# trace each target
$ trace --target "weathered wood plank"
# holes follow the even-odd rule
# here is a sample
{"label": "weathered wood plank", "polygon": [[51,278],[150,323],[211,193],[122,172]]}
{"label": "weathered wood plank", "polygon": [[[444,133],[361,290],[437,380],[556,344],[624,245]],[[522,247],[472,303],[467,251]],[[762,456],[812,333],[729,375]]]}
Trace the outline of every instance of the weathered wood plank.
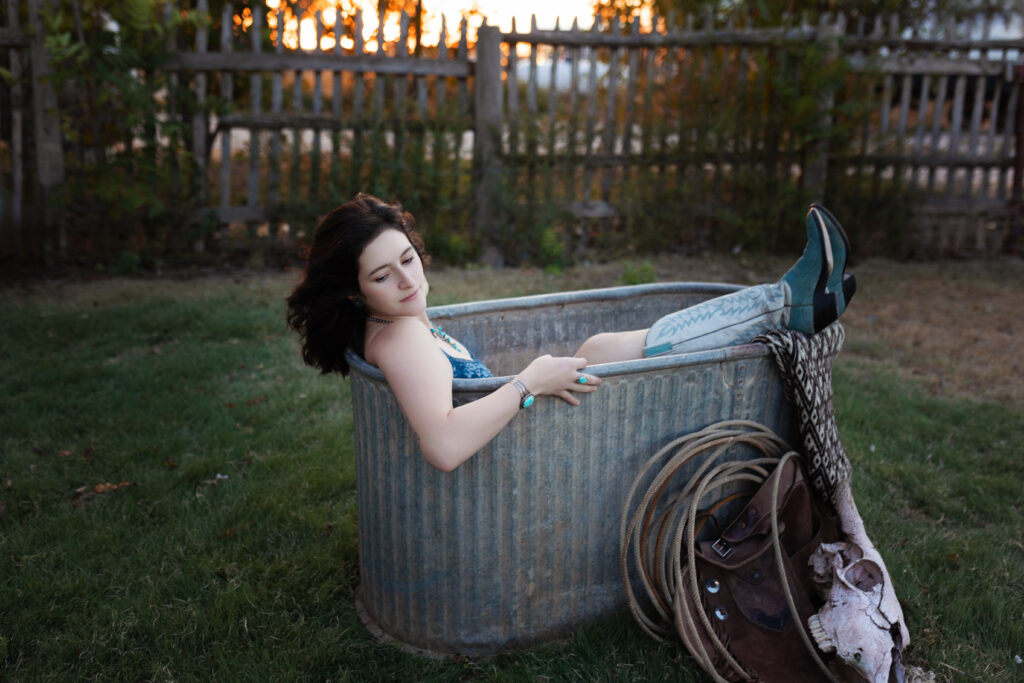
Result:
{"label": "weathered wood plank", "polygon": [[[207,74],[201,71],[195,75],[194,86],[194,97],[196,109],[193,115],[192,128],[193,178],[192,186],[193,192],[200,203],[205,203],[207,194],[208,183],[206,178],[207,166],[207,148],[208,122],[206,109],[207,95]],[[201,23],[196,29],[195,44],[195,54],[201,55],[207,51],[208,30],[205,24]],[[201,16],[209,13],[208,0],[198,0],[197,11]]]}
{"label": "weathered wood plank", "polygon": [[[313,200],[320,199],[321,185],[322,138],[320,129],[314,129],[311,143],[310,158],[310,180],[308,196]],[[323,71],[319,69],[314,69],[313,76],[312,111],[315,116],[321,115],[323,111]],[[322,10],[317,9],[314,14],[315,44],[313,52],[318,54],[322,53],[321,42],[324,31],[322,17]]]}
{"label": "weathered wood plank", "polygon": [[[355,194],[361,190],[361,184],[363,157],[363,126],[354,126],[352,148],[352,169],[350,193]],[[354,80],[352,114],[352,121],[358,121],[363,117],[365,108],[364,95],[366,84],[363,72],[358,71],[353,74]],[[359,57],[364,56],[363,20],[362,10],[358,9],[356,13],[354,28],[354,56]]]}
{"label": "weathered wood plank", "polygon": [[[260,130],[256,128],[249,128],[250,145],[249,150],[249,166],[247,184],[247,205],[253,207],[261,205],[259,189],[261,175],[260,142]],[[252,12],[253,22],[250,28],[252,54],[259,54],[261,50],[261,44],[263,24],[263,9],[257,5]],[[262,108],[262,73],[257,72],[250,75],[250,87],[251,111],[254,116],[258,116]]]}
{"label": "weathered wood plank", "polygon": [[[508,151],[512,154],[519,154],[519,122],[520,118],[519,103],[518,68],[517,41],[507,42],[508,48],[507,68],[506,75],[508,109],[506,118],[508,129]],[[513,34],[515,27],[515,16],[512,20]]]}
{"label": "weathered wood plank", "polygon": [[[557,79],[559,59],[559,46],[551,46],[549,74],[547,135],[546,140],[546,161],[549,162],[557,154],[558,126],[558,115],[560,99],[560,94],[557,85]],[[549,204],[553,201],[556,178],[550,163],[545,163],[544,201]],[[555,30],[558,30],[560,19],[556,18]]]}
{"label": "weathered wood plank", "polygon": [[[269,207],[277,207],[281,200],[281,164],[283,135],[280,129],[276,129],[271,133],[268,165],[267,198]],[[281,70],[273,71],[271,82],[271,112],[275,115],[280,115],[283,109],[283,78]],[[285,22],[285,17],[283,9],[279,9],[276,14],[276,34],[274,38],[274,52],[280,55],[283,51],[283,38]]]}
{"label": "weathered wood plank", "polygon": [[30,39],[17,28],[12,25],[7,27],[0,27],[0,48],[11,48],[26,47],[30,45]]}
{"label": "weathered wood plank", "polygon": [[[444,159],[446,152],[446,135],[441,126],[442,122],[450,117],[446,105],[448,86],[447,79],[440,77],[435,77],[434,86],[434,121],[432,125],[432,155],[433,170],[430,179],[432,193],[443,201],[450,197],[444,191],[443,175]],[[439,38],[437,60],[446,60],[448,56],[447,40],[448,36],[446,18],[442,13],[442,21]]]}
{"label": "weathered wood plank", "polygon": [[346,71],[383,74],[438,76],[464,78],[470,75],[471,65],[464,61],[448,61],[410,57],[399,58],[381,54],[341,55],[320,52],[264,53],[249,56],[243,61],[239,62],[218,53],[182,52],[169,58],[165,68],[176,71],[221,71],[227,69],[243,72],[266,71],[313,70],[328,71],[338,69]]}
{"label": "weathered wood plank", "polygon": [[850,69],[856,71],[879,72],[883,74],[900,75],[904,74],[942,76],[948,75],[989,76],[1002,74],[1006,66],[999,62],[976,61],[942,56],[916,57],[894,57],[882,58],[874,57],[868,58],[861,55],[849,55],[847,59]]}
{"label": "weathered wood plank", "polygon": [[[330,194],[335,195],[340,193],[341,163],[341,149],[342,139],[339,131],[332,129],[330,133],[331,137],[331,154],[329,172],[330,176],[328,184]],[[342,104],[343,89],[342,70],[334,70],[331,75],[331,115],[333,120],[338,121],[340,125],[344,119]],[[338,8],[335,8],[334,26],[333,30],[334,38],[333,53],[337,56],[342,56],[342,34],[343,26],[341,13]]]}
{"label": "weathered wood plank", "polygon": [[[966,92],[966,76],[960,74],[956,79],[952,109],[952,121],[950,129],[949,156],[959,155],[959,145],[963,120],[964,107]],[[951,165],[947,173],[946,193],[951,195],[955,192],[956,179],[960,174],[959,169]]]}
{"label": "weathered wood plank", "polygon": [[[569,97],[569,110],[567,128],[567,140],[566,151],[572,155],[578,150],[578,141],[579,109],[580,105],[579,100],[579,66],[582,52],[580,46],[569,46],[570,72]],[[567,191],[570,196],[579,196],[576,186],[576,176],[575,171],[569,181]],[[579,31],[578,20],[574,18],[570,31],[574,33]]]}
{"label": "weathered wood plank", "polygon": [[[528,208],[531,214],[528,218],[532,220],[532,213],[537,199],[537,161],[540,118],[538,116],[537,87],[538,73],[537,57],[538,45],[533,43],[530,47],[529,70],[529,75],[527,87],[527,106],[528,116],[527,139],[527,153],[530,159],[527,166]],[[536,31],[536,15],[531,16],[531,29]]]}
{"label": "weathered wood plank", "polygon": [[[9,50],[9,68],[13,81],[10,91],[11,120],[10,144],[11,199],[10,221],[0,219],[0,247],[9,254],[24,255],[24,242],[22,233],[25,227],[24,217],[25,181],[26,174],[24,148],[24,114],[25,98],[22,83],[22,55],[19,48],[28,45],[28,40],[21,43],[8,42],[3,46],[15,48]],[[8,22],[8,31],[21,37],[19,25],[19,0],[7,0],[6,7]]]}
{"label": "weathered wood plank", "polygon": [[[605,89],[604,116],[601,144],[603,153],[610,155],[616,155],[615,146],[617,117],[618,79],[623,51],[622,47],[617,45],[612,51],[607,74],[607,85]],[[608,202],[611,194],[611,189],[615,174],[611,169],[603,168],[600,175],[600,197],[602,201]],[[611,22],[610,30],[612,34],[619,35],[619,21],[617,15]]]}
{"label": "weathered wood plank", "polygon": [[[225,208],[231,206],[232,142],[231,136],[232,132],[231,127],[224,126],[222,121],[218,121],[218,131],[220,135],[220,207]],[[232,51],[232,25],[233,7],[227,2],[223,8],[221,18],[220,49],[223,54],[230,55]],[[229,70],[220,74],[220,97],[226,103],[232,103],[234,98],[233,87],[233,75]]]}
{"label": "weathered wood plank", "polygon": [[[939,82],[939,89],[936,97],[932,123],[931,140],[930,153],[937,153],[940,149],[940,135],[942,132],[942,125],[948,88],[948,79],[944,77],[940,77]],[[930,165],[928,175],[927,192],[931,194],[935,192],[936,174],[936,166]]]}
{"label": "weathered wood plank", "polygon": [[[394,100],[394,117],[398,123],[393,130],[394,139],[393,170],[394,186],[398,196],[405,196],[405,188],[407,171],[406,156],[406,123],[408,116],[406,103],[407,75],[393,76]],[[400,17],[400,35],[396,48],[396,58],[403,58],[408,55],[409,15],[403,10]]]}
{"label": "weathered wood plank", "polygon": [[[302,151],[302,129],[299,125],[292,130],[292,147],[290,165],[290,174],[289,193],[292,199],[296,200],[304,195],[304,185],[301,181]],[[303,68],[296,68],[293,73],[292,102],[292,110],[297,119],[304,109],[302,82],[303,76]],[[299,11],[296,16],[297,25],[301,26],[304,13]]]}
{"label": "weathered wood plank", "polygon": [[[597,72],[600,64],[597,47],[589,47],[590,63],[587,82],[587,118],[585,128],[585,159],[583,171],[583,188],[581,197],[584,201],[592,198],[592,181],[594,166],[590,160],[594,157],[593,141],[595,133],[598,105]],[[600,19],[596,16],[590,31],[595,35],[600,35]]]}
{"label": "weathered wood plank", "polygon": [[510,42],[534,43],[565,46],[623,48],[660,46],[665,47],[677,47],[759,45],[767,45],[782,42],[814,42],[818,37],[815,29],[766,28],[756,32],[731,30],[704,30],[697,32],[688,31],[679,33],[649,33],[638,36],[603,33],[590,33],[558,32],[547,30],[525,33],[513,31],[503,34],[503,41]]}
{"label": "weathered wood plank", "polygon": [[[1004,156],[1014,155],[1014,143],[1020,139],[1015,132],[1015,125],[1019,118],[1018,109],[1021,105],[1021,82],[1015,80],[1012,84],[1007,110],[1006,120],[1004,124],[1003,151]],[[1003,200],[1007,199],[1010,182],[1010,168],[1002,169],[999,176],[998,197]],[[1018,178],[1014,177],[1012,182],[1021,182]]]}
{"label": "weathered wood plank", "polygon": [[496,237],[497,221],[498,191],[502,168],[500,136],[503,128],[502,112],[501,63],[501,37],[498,28],[484,25],[478,30],[476,77],[474,86],[476,121],[474,140],[476,157],[480,168],[474,201],[475,205],[475,225],[477,233],[486,243],[492,243]]}
{"label": "weathered wood plank", "polygon": [[[382,161],[382,150],[387,141],[382,127],[379,123],[372,128],[372,141],[370,153],[370,176],[382,185],[386,183],[381,165]],[[381,70],[375,70],[373,82],[372,103],[372,110],[374,118],[379,121],[382,117],[384,106],[384,95],[388,78]],[[378,58],[383,58],[385,54],[385,41],[384,30],[386,3],[382,2],[378,4],[378,21],[376,31],[376,54]]]}

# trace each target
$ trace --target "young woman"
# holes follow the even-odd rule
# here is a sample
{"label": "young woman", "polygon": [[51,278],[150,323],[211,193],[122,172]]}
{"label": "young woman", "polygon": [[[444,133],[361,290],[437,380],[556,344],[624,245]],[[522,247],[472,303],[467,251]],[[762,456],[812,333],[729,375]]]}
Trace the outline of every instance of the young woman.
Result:
{"label": "young woman", "polygon": [[665,316],[646,329],[598,334],[586,340],[572,357],[540,356],[497,391],[465,405],[453,407],[452,380],[456,377],[491,377],[489,369],[456,340],[431,323],[426,313],[428,289],[422,240],[414,230],[414,218],[400,207],[362,193],[329,213],[318,223],[303,278],[288,299],[288,324],[299,333],[304,361],[324,373],[349,371],[344,355],[349,347],[382,371],[418,438],[423,455],[432,466],[450,472],[486,445],[523,408],[529,407],[535,396],[552,395],[579,406],[580,395],[598,390],[600,378],[582,371],[589,365],[706,349],[746,342],[767,329],[785,327],[812,335],[839,318],[856,287],[852,276],[844,274],[848,241],[838,222],[823,207],[812,205],[806,219],[808,243],[800,260],[776,283],[747,288]]}

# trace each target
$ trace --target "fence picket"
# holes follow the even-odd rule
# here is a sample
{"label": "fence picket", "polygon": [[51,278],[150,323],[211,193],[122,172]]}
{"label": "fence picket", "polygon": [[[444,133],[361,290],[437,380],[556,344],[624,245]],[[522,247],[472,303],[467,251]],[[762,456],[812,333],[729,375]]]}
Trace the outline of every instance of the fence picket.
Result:
{"label": "fence picket", "polygon": [[[446,153],[446,141],[448,134],[446,123],[451,118],[451,114],[447,109],[447,99],[448,83],[445,77],[439,75],[434,77],[434,98],[435,120],[432,137],[432,161],[434,170],[429,179],[428,188],[432,195],[448,200],[450,197],[442,193],[443,158]],[[437,59],[442,62],[448,58],[446,17],[442,13],[442,20],[438,45]]]}
{"label": "fence picket", "polygon": [[[12,182],[10,221],[0,214],[0,252],[19,254],[25,252],[25,242],[23,234],[25,220],[23,199],[25,195],[24,115],[23,110],[25,105],[24,90],[21,84],[22,74],[20,47],[14,45],[8,50],[10,71],[13,82],[11,89],[11,116],[10,163]],[[7,28],[14,33],[20,34],[20,25],[18,0],[6,0]]]}
{"label": "fence picket", "polygon": [[[267,197],[271,210],[275,210],[281,202],[281,165],[283,134],[283,128],[275,128],[271,133],[268,166]],[[283,108],[283,79],[281,71],[275,70],[272,75],[271,82],[271,115],[275,118],[280,119]],[[283,9],[279,9],[276,14],[276,33],[274,41],[274,52],[279,55],[283,53],[283,39],[285,23],[285,15]]]}
{"label": "fence picket", "polygon": [[[518,66],[518,42],[514,40],[508,43],[507,74],[507,89],[508,113],[507,117],[508,127],[508,153],[513,156],[519,154],[519,122],[520,118],[519,109]],[[513,16],[511,25],[512,33],[516,34],[516,20]]]}
{"label": "fence picket", "polygon": [[[322,194],[321,172],[322,168],[322,127],[314,126],[311,132],[312,136],[310,154],[310,173],[309,194],[311,200],[318,200]],[[322,119],[323,111],[323,69],[313,69],[312,112],[314,120]],[[323,53],[321,43],[324,31],[322,17],[322,10],[317,9],[314,13],[314,27],[315,43],[312,53]]]}
{"label": "fence picket", "polygon": [[[570,63],[569,108],[567,127],[567,155],[569,159],[577,159],[579,155],[578,141],[579,99],[581,48],[575,44],[571,44],[568,48]],[[578,168],[570,168],[568,175],[570,179],[567,190],[570,196],[581,196],[582,186],[577,191],[576,182]],[[574,17],[569,33],[574,36],[580,32],[578,21]]]}
{"label": "fence picket", "polygon": [[[352,159],[352,167],[355,171],[352,176],[351,193],[354,194],[360,190],[359,179],[361,175],[363,160],[363,136],[364,126],[353,126]],[[354,79],[352,114],[352,120],[357,121],[364,119],[364,90],[366,86],[364,73],[360,70],[353,73]],[[354,56],[359,57],[364,54],[364,47],[362,9],[356,11],[354,30]]]}
{"label": "fence picket", "polygon": [[[222,210],[227,210],[231,205],[232,139],[232,129],[229,123],[222,122],[220,126],[220,206]],[[232,52],[232,23],[233,11],[230,3],[226,3],[223,9],[221,17],[220,48],[222,53],[226,55]],[[220,75],[220,96],[224,102],[233,102],[233,73],[226,71]]]}
{"label": "fence picket", "polygon": [[[452,165],[452,181],[453,196],[460,196],[463,176],[462,164],[463,140],[461,123],[458,123],[453,133],[453,153],[455,161]],[[467,116],[469,109],[467,78],[459,78],[456,82],[456,87],[458,106],[456,113],[456,121],[460,122]],[[460,22],[460,36],[457,49],[455,63],[465,63],[469,60],[468,41],[468,20],[463,16]],[[474,80],[474,88],[478,87],[478,81]],[[477,54],[477,65],[481,60]]]}
{"label": "fence picket", "polygon": [[[593,144],[598,107],[597,72],[599,68],[599,63],[598,47],[589,48],[590,62],[587,85],[587,114],[584,158],[582,200],[587,203],[592,197],[592,181],[594,168],[593,153]],[[600,19],[596,16],[590,31],[595,35],[600,33]]]}
{"label": "fence picket", "polygon": [[[344,125],[344,118],[342,106],[342,97],[343,91],[342,72],[339,68],[331,71],[331,111],[332,117],[338,124],[338,128],[332,128],[330,133],[331,147],[328,188],[331,197],[341,194],[341,176],[342,132]],[[333,27],[334,44],[332,49],[335,57],[341,58],[343,54],[342,47],[342,34],[343,22],[340,10],[336,6]]]}
{"label": "fence picket", "polygon": [[[548,87],[548,113],[546,147],[545,154],[547,161],[545,165],[544,200],[549,205],[553,202],[554,182],[554,160],[557,154],[557,124],[560,98],[557,80],[558,76],[559,52],[561,46],[552,44],[551,48]],[[555,31],[559,32],[559,20],[556,16]]]}
{"label": "fence picket", "polygon": [[[249,166],[247,188],[247,206],[254,210],[261,205],[259,193],[260,175],[260,130],[253,126],[249,131]],[[262,73],[256,72],[250,76],[250,86],[251,112],[255,120],[259,118],[262,107]],[[251,51],[258,54],[261,50],[261,44],[263,20],[263,9],[257,5],[252,11],[253,22],[250,28],[251,42]]]}
{"label": "fence picket", "polygon": [[[292,113],[297,123],[292,129],[292,150],[290,164],[290,180],[288,189],[290,198],[294,201],[303,196],[301,178],[302,174],[301,170],[303,129],[298,123],[299,117],[302,113],[304,108],[302,84],[303,71],[300,67],[293,70],[292,100],[291,105]],[[304,12],[300,9],[296,17],[298,27],[302,25]]]}
{"label": "fence picket", "polygon": [[[206,178],[207,164],[207,154],[206,149],[208,130],[208,123],[206,111],[207,91],[207,74],[201,71],[195,74],[194,87],[194,97],[196,104],[196,110],[192,118],[193,193],[200,203],[205,203],[208,183]],[[201,24],[196,28],[195,45],[195,52],[201,54],[207,51],[208,30],[205,24]],[[197,11],[202,15],[209,13],[208,0],[198,0]]]}

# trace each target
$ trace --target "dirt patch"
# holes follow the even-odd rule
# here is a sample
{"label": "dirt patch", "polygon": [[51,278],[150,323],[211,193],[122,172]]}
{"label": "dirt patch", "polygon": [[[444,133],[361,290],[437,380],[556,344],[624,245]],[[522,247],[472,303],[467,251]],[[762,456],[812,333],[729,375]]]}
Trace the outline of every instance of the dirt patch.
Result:
{"label": "dirt patch", "polygon": [[859,358],[876,362],[915,379],[930,393],[991,400],[1024,407],[1024,259],[908,264],[873,261],[856,267],[860,290],[843,321],[848,332],[847,352]]}

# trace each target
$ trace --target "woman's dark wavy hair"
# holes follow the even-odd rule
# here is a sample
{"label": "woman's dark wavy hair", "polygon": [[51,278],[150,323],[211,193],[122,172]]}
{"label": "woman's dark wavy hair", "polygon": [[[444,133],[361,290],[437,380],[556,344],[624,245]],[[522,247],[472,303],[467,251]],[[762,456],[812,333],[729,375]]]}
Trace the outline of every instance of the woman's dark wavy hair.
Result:
{"label": "woman's dark wavy hair", "polygon": [[307,263],[303,278],[287,299],[287,324],[299,333],[302,356],[305,362],[326,374],[332,372],[348,373],[349,365],[345,358],[345,352],[349,347],[362,356],[365,337],[365,310],[356,306],[350,297],[360,293],[358,281],[358,259],[365,247],[386,229],[397,229],[404,233],[426,264],[423,241],[415,230],[415,219],[398,204],[390,204],[368,194],[360,193],[356,197],[325,215],[318,224],[306,256]]}

